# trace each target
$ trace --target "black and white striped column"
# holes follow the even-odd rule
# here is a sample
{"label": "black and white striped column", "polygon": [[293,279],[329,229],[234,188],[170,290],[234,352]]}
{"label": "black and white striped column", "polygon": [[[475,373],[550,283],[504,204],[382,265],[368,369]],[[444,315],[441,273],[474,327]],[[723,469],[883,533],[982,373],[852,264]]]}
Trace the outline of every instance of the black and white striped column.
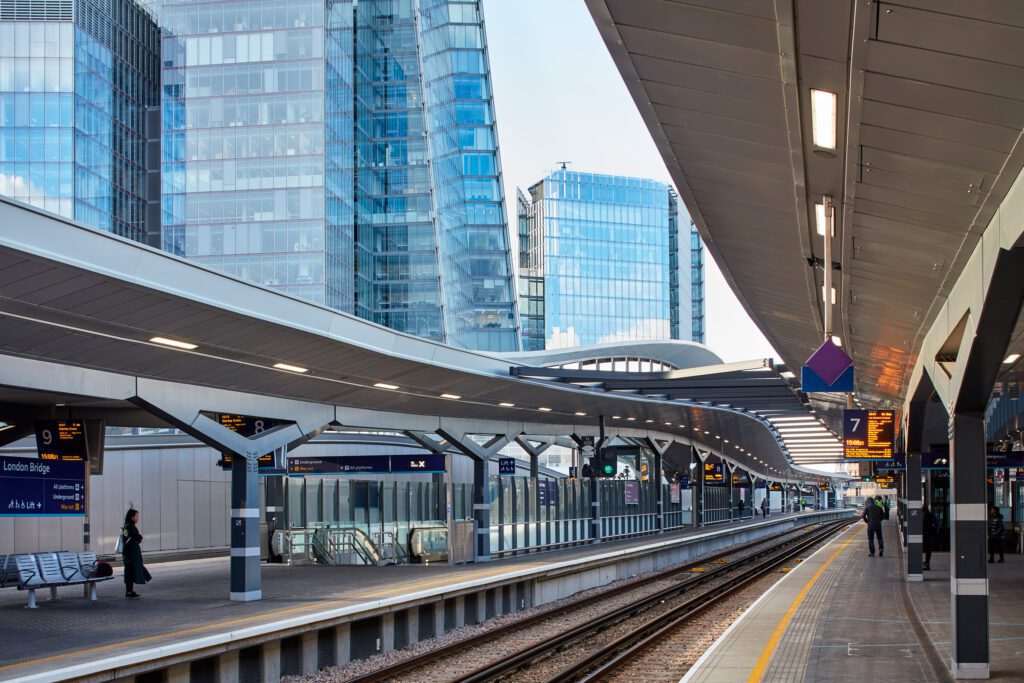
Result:
{"label": "black and white striped column", "polygon": [[950,460],[951,570],[952,674],[956,679],[987,679],[989,675],[989,651],[987,545],[986,443],[983,416],[978,413],[954,413],[951,419]]}
{"label": "black and white striped column", "polygon": [[269,476],[264,478],[265,498],[264,520],[267,526],[267,539],[268,547],[266,551],[270,562],[283,562],[283,557],[273,552],[273,537],[275,529],[285,529],[284,484],[285,476]]}
{"label": "black and white striped column", "polygon": [[488,461],[474,457],[473,512],[476,530],[476,546],[475,562],[490,562],[490,506],[488,500]]}
{"label": "black and white striped column", "polygon": [[231,513],[230,600],[235,601],[252,601],[262,599],[260,564],[259,527],[260,517],[258,487],[258,461],[254,458],[250,459],[233,453],[231,473]]}
{"label": "black and white striped column", "polygon": [[922,557],[923,547],[923,521],[921,471],[921,453],[907,452],[906,457],[905,479],[906,493],[906,503],[905,512],[907,520],[907,581],[923,581],[922,569],[923,565]]}

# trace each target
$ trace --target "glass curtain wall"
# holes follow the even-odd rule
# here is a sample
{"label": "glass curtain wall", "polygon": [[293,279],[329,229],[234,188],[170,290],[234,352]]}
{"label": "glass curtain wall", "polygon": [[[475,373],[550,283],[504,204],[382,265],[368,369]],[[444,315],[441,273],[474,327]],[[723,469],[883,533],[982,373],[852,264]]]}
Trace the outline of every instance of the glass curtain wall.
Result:
{"label": "glass curtain wall", "polygon": [[355,227],[356,269],[356,313],[361,317],[403,332],[444,342],[445,328],[441,316],[441,297],[431,200],[430,157],[426,131],[415,0],[371,0],[359,2],[356,8],[355,55],[356,222]]}
{"label": "glass curtain wall", "polygon": [[325,221],[325,4],[314,0],[233,0],[209,2],[167,0],[162,7],[161,22],[166,31],[163,41],[163,221],[163,249],[228,273],[318,303],[342,306],[341,292],[329,289],[326,274]]}
{"label": "glass curtain wall", "polygon": [[437,247],[441,269],[446,338],[451,345],[496,352],[518,351],[519,345],[509,246],[484,24],[479,1],[421,0],[419,4],[426,117],[437,222]]}
{"label": "glass curtain wall", "polygon": [[[102,3],[92,0],[57,2],[30,0],[13,8],[15,20],[0,22],[0,193],[100,229],[143,242],[145,235],[145,112],[158,104],[158,30],[152,18],[131,0]],[[19,21],[20,17],[44,20]]]}

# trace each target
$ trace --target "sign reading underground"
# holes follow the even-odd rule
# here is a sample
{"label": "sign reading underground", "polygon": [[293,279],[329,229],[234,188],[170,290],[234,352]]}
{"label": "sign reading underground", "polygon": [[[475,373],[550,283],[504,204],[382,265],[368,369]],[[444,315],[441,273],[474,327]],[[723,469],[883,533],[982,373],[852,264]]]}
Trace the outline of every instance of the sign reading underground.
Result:
{"label": "sign reading underground", "polygon": [[888,460],[892,458],[895,435],[895,415],[893,411],[885,410],[844,410],[844,457],[853,460]]}

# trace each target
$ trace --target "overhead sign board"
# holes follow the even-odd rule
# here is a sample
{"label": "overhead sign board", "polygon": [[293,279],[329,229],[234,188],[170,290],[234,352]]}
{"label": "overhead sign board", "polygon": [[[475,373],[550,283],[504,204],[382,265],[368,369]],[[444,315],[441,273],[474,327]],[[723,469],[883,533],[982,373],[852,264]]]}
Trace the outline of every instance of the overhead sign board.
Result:
{"label": "overhead sign board", "polygon": [[498,467],[500,475],[516,475],[516,467],[515,458],[507,457],[498,458]]}
{"label": "overhead sign board", "polygon": [[724,483],[724,469],[722,463],[714,463],[706,462],[703,463],[704,475],[704,482],[707,484],[719,484]]}
{"label": "overhead sign board", "polygon": [[35,422],[36,441],[39,459],[47,461],[76,462],[82,462],[88,460],[88,451],[84,421],[78,420],[40,420]]}
{"label": "overhead sign board", "polygon": [[890,410],[848,410],[844,410],[844,458],[854,460],[888,460],[893,458],[893,450],[895,438],[895,412]]}
{"label": "overhead sign board", "polygon": [[318,476],[372,474],[387,474],[434,473],[445,471],[445,454],[429,454],[403,455],[337,456],[305,457],[288,457],[287,472],[289,476]]}
{"label": "overhead sign board", "polygon": [[247,438],[251,438],[259,435],[279,425],[279,421],[264,417],[219,413],[214,417],[218,423],[226,428]]}
{"label": "overhead sign board", "polygon": [[86,469],[88,464],[86,460],[42,459],[0,456],[0,516],[84,516],[86,511]]}
{"label": "overhead sign board", "polygon": [[[274,454],[272,452],[259,456],[258,463],[259,473],[263,475],[272,474],[284,474],[285,472],[279,468],[275,468]],[[223,454],[217,464],[223,469],[230,470],[232,466],[233,458],[233,454]]]}

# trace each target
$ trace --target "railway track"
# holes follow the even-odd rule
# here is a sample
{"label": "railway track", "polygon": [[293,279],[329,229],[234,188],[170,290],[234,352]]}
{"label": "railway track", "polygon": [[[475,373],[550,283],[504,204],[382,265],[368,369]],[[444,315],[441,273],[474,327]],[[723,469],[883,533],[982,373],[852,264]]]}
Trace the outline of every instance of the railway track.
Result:
{"label": "railway track", "polygon": [[[678,629],[690,619],[781,566],[849,523],[844,521],[793,531],[776,539],[743,544],[688,564],[645,577],[632,585],[564,605],[351,679],[362,683],[396,680],[455,680],[466,683],[507,679],[547,681],[596,680],[627,667],[633,656],[663,634]],[[635,599],[621,600],[624,592],[639,592]],[[601,605],[618,600],[620,607]]]}

